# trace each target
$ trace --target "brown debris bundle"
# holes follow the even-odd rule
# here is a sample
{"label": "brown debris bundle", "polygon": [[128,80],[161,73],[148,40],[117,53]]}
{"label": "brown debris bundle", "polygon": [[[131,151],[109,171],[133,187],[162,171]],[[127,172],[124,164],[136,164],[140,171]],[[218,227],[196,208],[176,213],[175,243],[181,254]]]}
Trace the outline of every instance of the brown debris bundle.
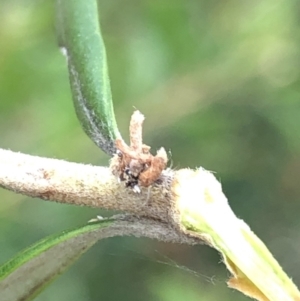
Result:
{"label": "brown debris bundle", "polygon": [[147,187],[149,186],[159,179],[162,172],[166,167],[167,161],[168,160],[166,152],[164,148],[160,148],[157,152],[156,156],[153,156],[150,152],[150,147],[142,143],[142,124],[144,120],[144,116],[139,111],[135,111],[131,117],[130,128],[130,147],[120,138],[115,141],[118,152],[112,159],[111,164],[112,173],[117,176],[121,181],[125,181],[125,185],[132,188],[136,192],[140,192],[139,186]]}

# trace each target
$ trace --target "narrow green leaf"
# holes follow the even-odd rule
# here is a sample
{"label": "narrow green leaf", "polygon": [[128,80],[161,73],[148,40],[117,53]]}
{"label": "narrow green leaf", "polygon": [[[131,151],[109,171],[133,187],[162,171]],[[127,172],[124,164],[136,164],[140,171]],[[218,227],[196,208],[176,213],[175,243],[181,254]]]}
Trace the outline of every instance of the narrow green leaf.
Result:
{"label": "narrow green leaf", "polygon": [[111,156],[116,152],[114,142],[116,138],[120,138],[120,136],[115,119],[111,94],[106,56],[105,46],[102,37],[99,24],[97,0],[57,0],[56,6],[57,14],[57,27],[59,42],[62,52],[66,55],[68,64],[70,83],[76,112],[83,128],[89,137],[105,152]]}
{"label": "narrow green leaf", "polygon": [[9,261],[0,267],[0,301],[26,301],[31,300],[59,275],[64,272],[67,268],[100,239],[109,236],[105,230],[115,222],[114,220],[105,220],[90,224],[77,229],[63,232],[57,235],[54,235],[44,239],[25,250]]}

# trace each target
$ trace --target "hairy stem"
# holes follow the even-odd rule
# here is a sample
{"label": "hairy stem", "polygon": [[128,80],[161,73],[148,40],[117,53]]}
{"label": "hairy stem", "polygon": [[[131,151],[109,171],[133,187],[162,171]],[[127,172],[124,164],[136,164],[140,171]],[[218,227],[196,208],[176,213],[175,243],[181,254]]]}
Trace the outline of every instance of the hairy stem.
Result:
{"label": "hairy stem", "polygon": [[163,173],[162,178],[163,184],[150,188],[142,188],[141,193],[137,194],[130,189],[126,188],[123,183],[119,183],[108,167],[101,167],[68,162],[61,160],[37,157],[0,149],[0,186],[15,192],[29,196],[62,203],[94,207],[98,207],[113,210],[119,210],[141,216],[146,216],[165,221],[167,221],[169,203],[167,190],[173,174],[171,171]]}

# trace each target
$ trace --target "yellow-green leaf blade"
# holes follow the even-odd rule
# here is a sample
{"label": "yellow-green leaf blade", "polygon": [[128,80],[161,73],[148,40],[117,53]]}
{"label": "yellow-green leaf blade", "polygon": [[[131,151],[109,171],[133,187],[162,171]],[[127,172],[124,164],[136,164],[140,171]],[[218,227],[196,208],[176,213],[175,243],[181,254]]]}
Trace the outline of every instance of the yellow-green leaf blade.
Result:
{"label": "yellow-green leaf blade", "polygon": [[63,232],[46,238],[28,248],[0,267],[0,291],[1,301],[26,301],[31,300],[58,276],[62,273],[84,253],[100,239],[106,237],[105,230],[115,221],[111,220],[105,220],[95,223],[86,225],[77,229]]}

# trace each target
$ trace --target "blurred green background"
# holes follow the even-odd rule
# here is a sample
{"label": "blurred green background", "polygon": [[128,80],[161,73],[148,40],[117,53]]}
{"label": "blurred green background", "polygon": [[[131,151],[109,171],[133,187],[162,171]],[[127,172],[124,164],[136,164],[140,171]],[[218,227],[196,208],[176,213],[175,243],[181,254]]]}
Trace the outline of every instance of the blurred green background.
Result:
{"label": "blurred green background", "polygon": [[[135,107],[146,115],[144,141],[155,149],[163,146],[170,151],[173,168],[194,167],[202,166],[216,173],[235,213],[247,222],[269,248],[295,283],[300,283],[300,84],[300,2],[296,0],[209,1],[205,0],[99,0],[102,30],[106,44],[116,116],[123,137],[128,137],[128,122]],[[53,1],[39,0],[0,0],[0,124],[1,134],[0,147],[30,154],[92,164],[107,165],[108,159],[83,132],[76,118],[72,104],[65,59],[58,50],[55,33]],[[126,237],[109,239],[98,244],[35,300],[41,301],[147,300],[175,301],[250,300],[237,292],[227,289],[225,282],[229,275],[216,251],[204,246],[191,247]],[[113,213],[94,209],[57,204],[24,197],[0,189],[0,264],[27,246],[50,234],[81,225],[98,214],[106,216]]]}

